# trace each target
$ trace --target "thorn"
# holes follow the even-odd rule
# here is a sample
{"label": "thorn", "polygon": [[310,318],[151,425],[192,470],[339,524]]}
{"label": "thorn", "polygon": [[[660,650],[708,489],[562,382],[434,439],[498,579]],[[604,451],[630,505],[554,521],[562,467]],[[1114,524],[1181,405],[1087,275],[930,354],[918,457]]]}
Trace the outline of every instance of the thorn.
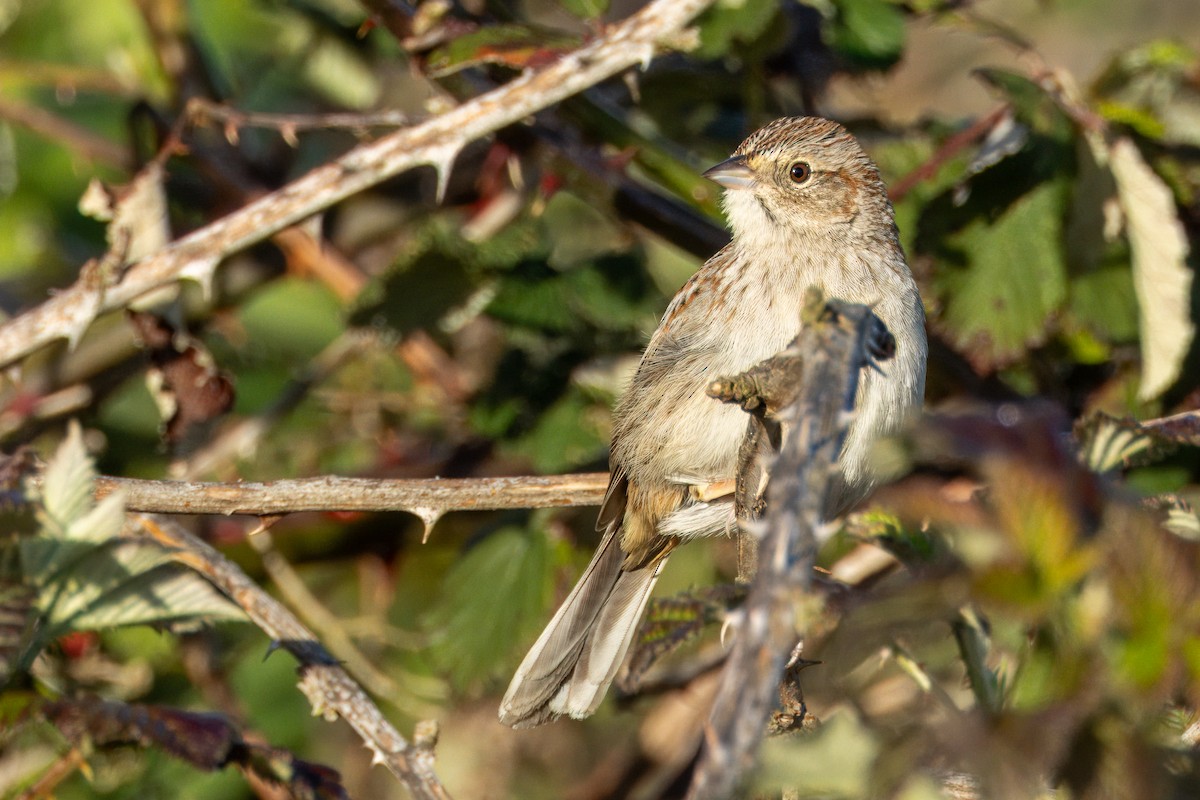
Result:
{"label": "thorn", "polygon": [[209,257],[195,259],[182,268],[179,273],[179,278],[192,280],[200,285],[203,299],[206,303],[211,300],[213,292],[213,278],[218,263],[217,259]]}
{"label": "thorn", "polygon": [[101,310],[103,303],[103,289],[98,287],[92,287],[64,312],[64,337],[67,341],[69,351],[74,351],[79,342]]}
{"label": "thorn", "polygon": [[426,544],[432,532],[435,525],[444,513],[442,509],[438,509],[423,507],[413,507],[406,510],[420,518],[424,527],[422,539],[422,544]]}
{"label": "thorn", "polygon": [[791,653],[788,661],[785,666],[789,668],[793,667],[802,657],[805,640],[801,638]]}
{"label": "thorn", "polygon": [[644,43],[639,49],[639,54],[640,68],[643,72],[648,69],[654,57],[655,51],[654,45],[650,43]]}
{"label": "thorn", "polygon": [[462,142],[450,142],[439,147],[433,148],[429,151],[427,163],[435,169],[437,176],[436,202],[440,206],[444,201],[453,164],[462,147]]}
{"label": "thorn", "polygon": [[719,641],[723,648],[726,644],[726,633],[740,625],[740,617],[745,617],[741,610],[728,613],[724,616],[719,634]]}
{"label": "thorn", "polygon": [[290,123],[280,126],[279,132],[281,136],[288,145],[293,148],[299,147],[296,126]]}

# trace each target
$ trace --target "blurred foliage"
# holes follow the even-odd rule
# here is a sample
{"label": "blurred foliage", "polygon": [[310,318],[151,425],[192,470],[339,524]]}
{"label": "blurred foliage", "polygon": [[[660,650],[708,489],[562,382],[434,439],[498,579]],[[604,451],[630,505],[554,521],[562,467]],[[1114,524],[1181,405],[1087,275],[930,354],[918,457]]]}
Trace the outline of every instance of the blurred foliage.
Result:
{"label": "blurred foliage", "polygon": [[[313,718],[294,685],[294,665],[249,626],[179,627],[224,614],[221,599],[168,592],[149,610],[126,588],[182,578],[117,538],[119,501],[91,505],[85,441],[103,473],[257,481],[315,474],[414,477],[551,473],[604,469],[612,405],[670,296],[722,241],[717,190],[698,176],[758,126],[785,113],[835,115],[859,135],[893,189],[899,230],[926,300],[933,343],[927,401],[938,413],[880,452],[897,478],[823,553],[824,589],[813,607],[802,682],[812,730],[768,742],[755,781],[765,796],[885,797],[1020,796],[1196,797],[1200,606],[1197,601],[1200,366],[1193,276],[1200,233],[1200,59],[1193,30],[1124,47],[1091,75],[1071,75],[1021,41],[1059,2],[1002,28],[980,0],[718,0],[698,20],[695,48],[661,55],[649,68],[602,84],[462,152],[440,205],[428,170],[413,171],[349,199],[302,226],[317,248],[277,238],[225,260],[210,297],[191,284],[153,307],[203,363],[234,381],[234,410],[168,442],[164,428],[185,387],[165,386],[122,313],[97,320],[74,351],[47,347],[0,380],[0,435],[8,452],[26,444],[52,462],[38,511],[7,510],[0,580],[3,796],[40,786],[59,797],[254,797],[258,779],[334,797],[332,766],[351,797],[401,796],[348,729]],[[105,226],[77,210],[93,177],[117,190],[178,134],[165,160],[170,232],[180,237],[381,132],[376,121],[331,124],[326,114],[398,109],[414,121],[554,60],[636,6],[595,0],[423,3],[0,0],[0,310],[13,317],[106,251]],[[607,704],[593,720],[515,735],[494,721],[498,692],[596,544],[591,510],[449,515],[422,545],[420,522],[400,515],[290,515],[271,534],[339,633],[387,679],[371,686],[403,732],[424,715],[441,720],[437,768],[455,797],[679,797],[700,736],[713,652],[734,566],[728,542],[689,546],[663,578],[685,574],[693,590],[651,610],[634,676],[647,695]],[[927,45],[929,32],[1012,48],[1021,57],[979,72],[973,113],[936,110],[927,96],[911,96],[911,120],[844,110],[912,65],[962,71]],[[197,528],[256,578],[268,580],[241,518],[196,521]],[[156,722],[221,742],[190,759]],[[187,111],[193,97],[239,112],[228,121]],[[239,750],[243,730],[265,735],[270,748]],[[67,438],[69,416],[84,424],[83,438]]]}

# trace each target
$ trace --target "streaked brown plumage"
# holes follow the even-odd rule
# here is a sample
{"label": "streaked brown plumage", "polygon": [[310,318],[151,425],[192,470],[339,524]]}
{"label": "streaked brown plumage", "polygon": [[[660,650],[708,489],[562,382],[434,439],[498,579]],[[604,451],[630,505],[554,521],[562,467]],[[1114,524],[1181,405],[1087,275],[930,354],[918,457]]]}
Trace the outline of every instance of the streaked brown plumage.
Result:
{"label": "streaked brown plumage", "polygon": [[869,445],[876,437],[894,431],[923,395],[926,355],[923,307],[899,243],[892,209],[877,169],[848,131],[832,121],[810,117],[779,119],[750,136],[727,161],[704,173],[726,188],[725,207],[733,234],[731,243],[714,256],[680,289],[650,340],[634,378],[616,409],[610,460],[611,482],[596,524],[604,537],[584,574],[520,666],[500,706],[500,721],[515,727],[535,726],[561,715],[585,717],[596,709],[622,662],[654,584],[671,551],[682,539],[731,532],[735,524],[730,499],[706,500],[705,488],[734,479],[738,446],[747,426],[744,412],[706,397],[706,386],[716,377],[736,374],[782,350],[799,333],[799,313],[806,288],[814,284],[831,297],[871,305],[896,339],[896,353],[880,370],[863,373],[856,412],[839,461],[840,480],[827,504],[830,514],[839,513],[870,489]]}

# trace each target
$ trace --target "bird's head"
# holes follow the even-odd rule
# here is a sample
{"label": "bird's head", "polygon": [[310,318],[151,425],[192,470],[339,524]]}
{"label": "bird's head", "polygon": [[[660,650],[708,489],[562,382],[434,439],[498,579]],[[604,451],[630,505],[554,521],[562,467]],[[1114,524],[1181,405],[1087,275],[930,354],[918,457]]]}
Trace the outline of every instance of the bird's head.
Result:
{"label": "bird's head", "polygon": [[848,130],[834,122],[816,117],[793,117],[776,120],[747,138],[731,157],[703,174],[726,189],[724,205],[735,238],[762,241],[808,234],[829,235],[839,238],[850,236],[861,226],[891,225],[894,216],[877,168]]}

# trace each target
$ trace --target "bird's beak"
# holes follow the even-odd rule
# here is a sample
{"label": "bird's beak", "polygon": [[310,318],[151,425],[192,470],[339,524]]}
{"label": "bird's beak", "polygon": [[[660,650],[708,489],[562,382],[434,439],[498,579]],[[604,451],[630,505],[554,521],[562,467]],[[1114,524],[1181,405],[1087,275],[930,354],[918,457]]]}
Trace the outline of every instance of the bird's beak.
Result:
{"label": "bird's beak", "polygon": [[730,158],[712,167],[703,173],[703,177],[713,181],[727,189],[747,189],[755,185],[757,178],[753,169],[747,165],[745,157],[739,155]]}

